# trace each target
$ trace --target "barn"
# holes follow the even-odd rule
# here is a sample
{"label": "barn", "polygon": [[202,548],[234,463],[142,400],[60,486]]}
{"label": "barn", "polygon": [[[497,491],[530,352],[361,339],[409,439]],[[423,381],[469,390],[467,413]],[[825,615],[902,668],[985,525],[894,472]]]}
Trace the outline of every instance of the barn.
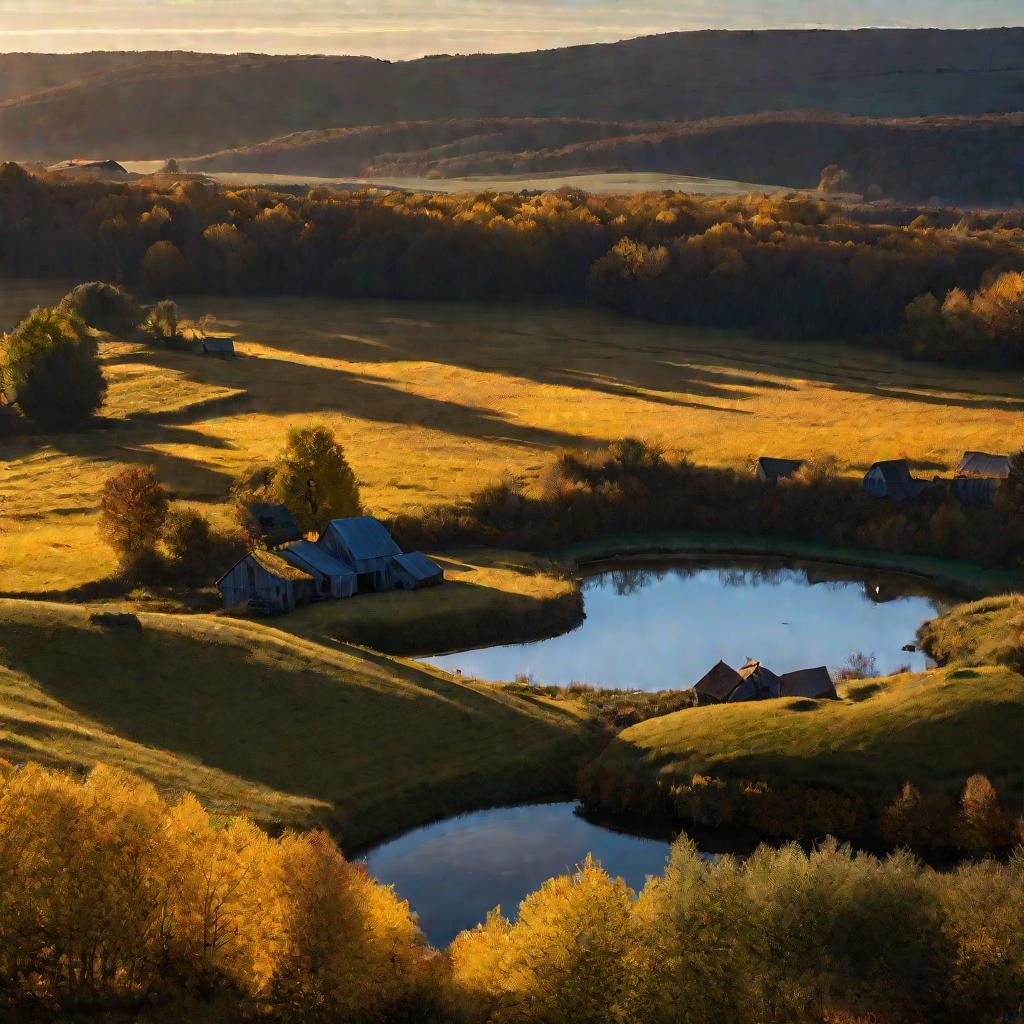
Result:
{"label": "barn", "polygon": [[702,679],[695,684],[694,689],[697,695],[697,706],[705,706],[727,702],[732,694],[743,682],[743,677],[732,667],[720,660]]}
{"label": "barn", "polygon": [[318,539],[317,544],[351,567],[357,577],[357,592],[361,593],[391,589],[390,571],[395,558],[403,553],[384,526],[376,518],[368,516],[332,520]]}
{"label": "barn", "polygon": [[874,463],[864,478],[864,489],[869,495],[880,498],[886,497],[898,502],[919,497],[927,487],[928,483],[912,478],[907,460],[887,460]]}
{"label": "barn", "polygon": [[217,583],[225,608],[232,608],[247,602],[267,612],[287,612],[314,599],[316,588],[314,578],[306,572],[290,564],[278,554],[261,549],[254,549],[241,558]]}
{"label": "barn", "polygon": [[1009,476],[1011,456],[1007,455],[992,454],[978,451],[966,451],[963,456],[958,466],[955,474],[957,478],[999,480],[1004,480]]}
{"label": "barn", "polygon": [[316,583],[316,595],[319,599],[351,597],[356,591],[357,581],[356,573],[323,547],[310,541],[300,540],[278,551],[277,554],[291,565],[310,575]]}
{"label": "barn", "polygon": [[395,555],[390,570],[390,584],[395,589],[420,589],[426,587],[439,585],[444,579],[443,569],[419,551]]}
{"label": "barn", "polygon": [[802,460],[767,457],[762,456],[757,460],[756,475],[758,480],[765,483],[776,483],[782,479],[789,478],[805,464]]}
{"label": "barn", "polygon": [[801,697],[813,699],[839,699],[830,673],[825,666],[784,673],[781,677],[780,697]]}

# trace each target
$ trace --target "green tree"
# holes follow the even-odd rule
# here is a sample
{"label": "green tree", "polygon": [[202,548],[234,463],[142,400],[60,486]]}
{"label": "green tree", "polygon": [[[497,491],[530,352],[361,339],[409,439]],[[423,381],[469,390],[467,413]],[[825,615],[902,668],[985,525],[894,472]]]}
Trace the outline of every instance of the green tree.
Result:
{"label": "green tree", "polygon": [[161,535],[168,512],[168,495],[150,467],[127,467],[109,476],[105,482],[100,496],[100,531],[107,543],[124,558],[133,557],[144,551],[154,549]]}
{"label": "green tree", "polygon": [[278,461],[274,482],[275,497],[292,511],[300,530],[304,533],[321,531],[332,519],[360,515],[361,507],[358,484],[333,431],[322,425],[294,428],[289,432],[286,447]]}
{"label": "green tree", "polygon": [[36,308],[0,343],[0,385],[28,417],[47,430],[69,429],[91,417],[101,407],[106,391],[106,384],[99,364],[97,343],[77,316],[47,308]]}

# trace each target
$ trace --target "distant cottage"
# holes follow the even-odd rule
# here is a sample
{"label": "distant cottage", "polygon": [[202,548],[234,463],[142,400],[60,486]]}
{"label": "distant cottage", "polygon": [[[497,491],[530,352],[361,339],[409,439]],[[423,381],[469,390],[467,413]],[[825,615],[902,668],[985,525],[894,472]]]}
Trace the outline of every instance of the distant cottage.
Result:
{"label": "distant cottage", "polygon": [[888,460],[874,463],[864,478],[864,489],[870,496],[882,498],[886,497],[898,502],[919,497],[928,486],[926,482],[912,478],[907,460]]}
{"label": "distant cottage", "polygon": [[802,460],[767,457],[761,456],[757,462],[756,475],[758,480],[767,483],[776,483],[782,479],[789,478],[805,464]]}
{"label": "distant cottage", "polygon": [[311,575],[292,565],[277,553],[255,548],[244,556],[217,582],[225,607],[229,608],[245,603],[262,612],[287,612],[312,601],[316,593],[316,583]]}
{"label": "distant cottage", "polygon": [[201,351],[203,355],[213,355],[223,358],[229,358],[235,356],[234,340],[232,336],[224,335],[207,335],[201,339]]}
{"label": "distant cottage", "polygon": [[738,672],[721,660],[694,686],[698,707],[718,704],[753,701],[786,697],[800,697],[814,699],[838,699],[828,668],[820,667],[795,671],[779,676],[752,658]]}

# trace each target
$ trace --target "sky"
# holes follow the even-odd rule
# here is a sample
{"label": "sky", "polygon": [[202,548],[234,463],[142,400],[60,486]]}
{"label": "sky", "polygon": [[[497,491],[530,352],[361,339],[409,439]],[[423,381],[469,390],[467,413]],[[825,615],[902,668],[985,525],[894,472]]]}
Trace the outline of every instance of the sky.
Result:
{"label": "sky", "polygon": [[320,53],[369,55],[396,61],[434,53],[508,52],[614,40],[655,33],[703,28],[896,27],[992,27],[1024,24],[1023,0],[373,0],[359,3],[352,0],[0,0],[0,51],[75,52],[86,50],[183,49],[213,52]]}

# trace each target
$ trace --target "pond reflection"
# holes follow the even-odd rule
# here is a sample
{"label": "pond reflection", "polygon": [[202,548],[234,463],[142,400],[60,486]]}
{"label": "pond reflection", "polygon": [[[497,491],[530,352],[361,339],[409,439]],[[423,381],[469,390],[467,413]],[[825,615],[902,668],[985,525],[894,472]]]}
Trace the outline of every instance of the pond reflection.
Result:
{"label": "pond reflection", "polygon": [[941,609],[941,598],[922,581],[911,577],[846,568],[789,562],[644,562],[599,566],[583,583],[586,621],[573,632],[534,643],[485,648],[423,659],[444,669],[487,680],[506,681],[525,676],[537,683],[567,684],[576,681],[606,686],[652,690],[690,686],[720,659],[736,667],[754,657],[777,673],[824,665],[833,668],[845,665],[855,651],[874,658],[879,673],[889,673],[902,666],[921,671],[929,664],[922,652],[902,650],[915,642],[916,629]]}

